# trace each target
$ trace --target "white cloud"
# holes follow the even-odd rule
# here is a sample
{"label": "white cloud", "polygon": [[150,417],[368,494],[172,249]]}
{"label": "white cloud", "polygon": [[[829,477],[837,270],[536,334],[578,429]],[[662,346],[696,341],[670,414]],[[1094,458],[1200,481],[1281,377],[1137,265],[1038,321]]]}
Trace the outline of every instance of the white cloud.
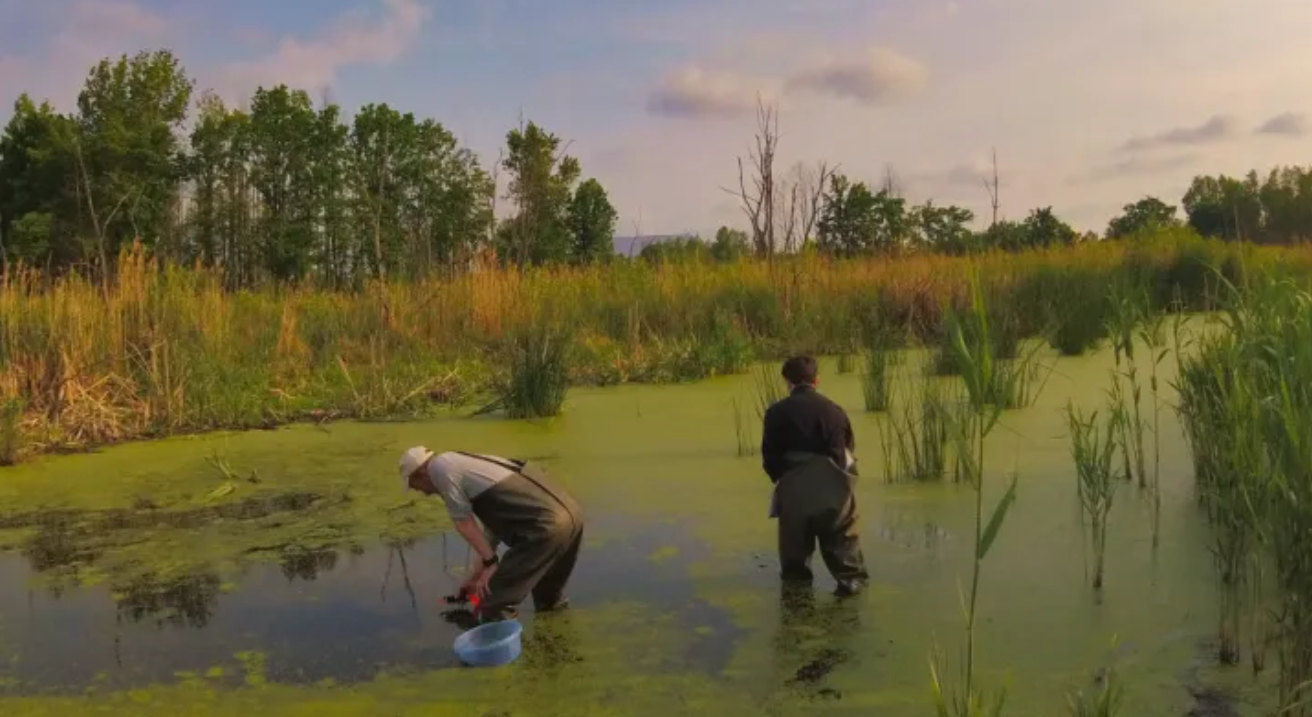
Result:
{"label": "white cloud", "polygon": [[666,76],[660,86],[648,97],[647,108],[652,114],[669,117],[702,118],[720,118],[741,116],[751,112],[756,105],[758,95],[764,100],[774,97],[769,83],[726,72],[708,71],[696,65],[687,65]]}
{"label": "white cloud", "polygon": [[928,77],[928,69],[919,61],[885,47],[872,47],[862,53],[845,57],[827,59],[789,77],[785,85],[790,91],[825,94],[869,105],[882,104],[922,88]]}
{"label": "white cloud", "polygon": [[227,64],[218,70],[219,92],[242,98],[259,85],[284,84],[301,89],[312,90],[330,86],[344,67],[361,64],[387,65],[396,61],[419,40],[425,23],[431,16],[431,9],[417,0],[381,0],[382,14],[378,17],[370,17],[360,11],[349,13],[322,32],[308,37],[287,36],[280,39],[274,52],[266,56]]}

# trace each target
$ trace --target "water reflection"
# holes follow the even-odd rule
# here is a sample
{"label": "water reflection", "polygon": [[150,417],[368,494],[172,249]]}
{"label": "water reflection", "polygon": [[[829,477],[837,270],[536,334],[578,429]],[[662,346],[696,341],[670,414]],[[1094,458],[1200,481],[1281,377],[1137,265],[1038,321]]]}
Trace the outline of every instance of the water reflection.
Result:
{"label": "water reflection", "polygon": [[[5,647],[19,657],[10,665],[0,665],[0,693],[78,693],[88,688],[119,689],[173,681],[179,673],[208,674],[214,668],[224,668],[216,683],[241,684],[247,669],[239,654],[262,655],[262,677],[270,682],[311,683],[327,679],[347,683],[371,679],[384,669],[394,672],[458,667],[450,645],[461,628],[442,619],[442,597],[456,591],[469,561],[468,546],[455,534],[386,543],[373,548],[289,545],[274,549],[269,561],[221,568],[171,566],[165,571],[125,562],[103,585],[73,587],[74,582],[56,581],[49,590],[40,588],[41,573],[67,564],[50,556],[85,556],[74,521],[51,521],[28,544],[42,549],[0,554],[0,621],[5,625]],[[673,617],[678,635],[710,628],[709,634],[689,639],[686,652],[668,656],[678,669],[721,670],[732,655],[736,632],[729,618],[697,598],[686,568],[705,548],[684,538],[679,525],[663,524],[644,527],[628,525],[625,538],[590,547],[571,584],[571,599],[586,621],[589,608],[611,602],[648,604]],[[565,613],[538,621],[530,618],[522,660],[534,675],[547,678],[580,659],[578,614]],[[664,552],[679,557],[653,562],[651,555]]]}
{"label": "water reflection", "polygon": [[779,624],[772,642],[775,669],[778,683],[783,690],[811,699],[842,699],[842,692],[826,684],[830,674],[853,659],[852,639],[860,632],[860,597],[841,599],[826,595],[820,597],[812,587],[784,584],[780,590]]}
{"label": "water reflection", "polygon": [[172,626],[199,629],[207,626],[213,617],[221,585],[219,575],[211,573],[198,573],[162,580],[152,573],[147,573],[121,586],[115,586],[117,619],[120,623],[125,619],[133,623],[140,623],[152,617],[157,627]]}

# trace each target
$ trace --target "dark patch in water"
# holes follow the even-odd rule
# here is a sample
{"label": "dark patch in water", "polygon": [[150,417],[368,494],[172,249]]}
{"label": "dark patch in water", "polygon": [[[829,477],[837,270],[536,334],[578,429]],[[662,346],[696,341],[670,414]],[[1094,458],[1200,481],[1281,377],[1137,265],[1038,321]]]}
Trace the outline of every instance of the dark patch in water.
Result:
{"label": "dark patch in water", "polygon": [[1188,688],[1195,705],[1186,713],[1185,717],[1239,717],[1240,715],[1234,698],[1214,688],[1202,687],[1204,688]]}
{"label": "dark patch in water", "polygon": [[790,686],[806,685],[811,686],[827,677],[834,669],[851,658],[849,652],[831,649],[822,649],[817,657],[807,663],[797,670],[795,677],[786,683]]}

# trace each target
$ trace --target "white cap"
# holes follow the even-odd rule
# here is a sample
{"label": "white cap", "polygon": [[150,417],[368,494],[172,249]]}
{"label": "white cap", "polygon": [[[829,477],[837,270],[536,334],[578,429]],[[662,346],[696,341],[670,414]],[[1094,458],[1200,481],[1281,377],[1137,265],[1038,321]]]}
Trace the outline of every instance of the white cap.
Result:
{"label": "white cap", "polygon": [[434,454],[426,448],[421,446],[409,448],[402,456],[399,463],[399,467],[403,488],[408,490],[409,486],[409,477],[427,461]]}

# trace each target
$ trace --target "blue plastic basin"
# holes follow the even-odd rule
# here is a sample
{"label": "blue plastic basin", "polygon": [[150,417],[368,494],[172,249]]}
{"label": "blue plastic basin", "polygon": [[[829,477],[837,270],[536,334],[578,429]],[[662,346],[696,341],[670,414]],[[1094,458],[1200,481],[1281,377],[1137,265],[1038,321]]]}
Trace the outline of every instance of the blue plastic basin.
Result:
{"label": "blue plastic basin", "polygon": [[515,620],[506,620],[482,625],[466,632],[457,637],[453,645],[455,653],[462,663],[474,667],[491,667],[509,664],[519,657],[521,650],[521,640],[522,626]]}

